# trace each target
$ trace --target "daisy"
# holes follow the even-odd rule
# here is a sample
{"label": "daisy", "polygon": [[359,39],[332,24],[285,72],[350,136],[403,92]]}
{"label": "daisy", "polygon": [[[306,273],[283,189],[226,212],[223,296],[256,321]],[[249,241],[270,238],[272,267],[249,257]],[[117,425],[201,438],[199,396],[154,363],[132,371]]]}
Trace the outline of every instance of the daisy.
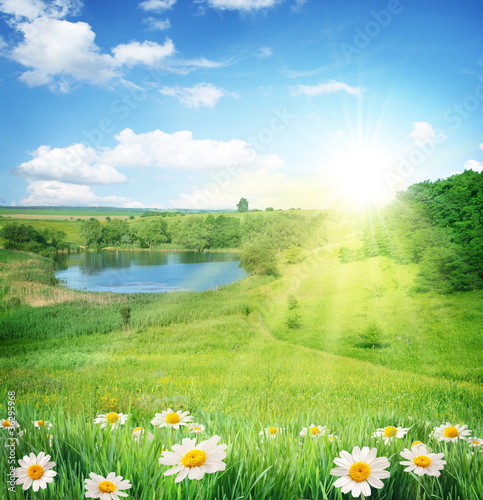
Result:
{"label": "daisy", "polygon": [[111,412],[110,413],[97,415],[99,416],[93,420],[95,424],[101,424],[101,428],[105,428],[106,426],[110,425],[111,429],[112,430],[116,428],[121,425],[124,425],[129,415],[121,413]]}
{"label": "daisy", "polygon": [[275,438],[276,438],[278,434],[283,433],[281,432],[285,429],[272,426],[268,428],[266,428],[262,431],[259,432],[259,435],[264,435],[268,437]]}
{"label": "daisy", "polygon": [[316,426],[313,424],[311,424],[310,427],[303,427],[300,433],[298,434],[302,437],[306,437],[308,435],[313,438],[321,437],[323,435],[327,433],[327,430],[325,426]]}
{"label": "daisy", "polygon": [[470,445],[471,446],[475,448],[479,448],[483,449],[483,439],[474,437],[472,439],[471,437],[467,439],[467,440]]}
{"label": "daisy", "polygon": [[363,447],[361,450],[358,446],[354,446],[351,454],[346,451],[340,451],[341,458],[335,458],[334,463],[339,466],[330,470],[330,474],[336,476],[340,476],[334,483],[334,487],[341,487],[342,493],[346,493],[351,492],[354,498],[359,497],[361,494],[365,496],[371,496],[371,491],[370,486],[379,489],[383,487],[382,479],[388,478],[390,475],[389,471],[383,470],[391,465],[386,457],[380,457],[376,458],[377,450],[376,448]]}
{"label": "daisy", "polygon": [[327,434],[326,436],[328,440],[332,442],[336,441],[336,440],[340,438],[337,435],[333,434]]}
{"label": "daisy", "polygon": [[122,476],[118,476],[113,472],[109,473],[106,478],[105,478],[92,472],[89,475],[91,479],[85,479],[85,487],[87,490],[85,493],[85,498],[98,498],[102,500],[117,500],[121,497],[127,497],[130,495],[120,490],[126,490],[132,488],[129,480],[123,480]]}
{"label": "daisy", "polygon": [[175,467],[164,472],[166,476],[178,473],[174,483],[178,483],[187,477],[191,479],[201,480],[205,473],[212,473],[225,470],[226,464],[222,461],[226,456],[227,444],[217,444],[220,438],[216,434],[209,439],[201,442],[196,446],[196,439],[184,438],[181,445],[177,444],[172,446],[172,451],[163,451],[159,463],[163,465],[174,465]]}
{"label": "daisy", "polygon": [[191,431],[193,433],[201,433],[205,430],[205,426],[202,424],[196,423],[192,423],[188,425],[188,427]]}
{"label": "daisy", "polygon": [[433,429],[433,436],[440,441],[451,442],[458,441],[456,440],[460,439],[466,440],[472,431],[467,429],[468,425],[458,425],[453,426],[450,422],[445,422],[447,423]]}
{"label": "daisy", "polygon": [[20,467],[15,469],[15,474],[17,478],[16,483],[17,485],[23,484],[22,489],[26,490],[32,486],[34,492],[38,492],[39,488],[44,489],[47,487],[47,483],[51,483],[57,474],[57,471],[50,470],[57,464],[54,462],[50,462],[50,455],[46,455],[41,451],[37,457],[33,452],[28,456],[24,456],[23,459],[18,460]]}
{"label": "daisy", "polygon": [[[145,432],[145,430],[141,427],[136,427],[132,432],[132,434],[133,438],[139,442],[141,442],[143,439]],[[147,435],[147,440],[150,442],[154,440],[154,436],[153,434],[148,432]]]}
{"label": "daisy", "polygon": [[189,414],[188,410],[184,412],[180,410],[175,412],[170,408],[169,408],[161,413],[156,413],[154,418],[150,421],[152,425],[160,428],[166,427],[172,428],[177,430],[181,425],[185,426],[194,419]]}
{"label": "daisy", "polygon": [[442,460],[444,453],[433,454],[435,453],[429,453],[425,445],[421,444],[412,447],[411,450],[405,449],[399,454],[407,460],[399,462],[402,465],[408,466],[404,470],[407,472],[413,472],[419,476],[428,475],[438,477],[440,473],[447,461]]}
{"label": "daisy", "polygon": [[4,429],[10,430],[14,430],[19,427],[19,425],[16,421],[9,419],[4,420],[0,421],[0,427]]}
{"label": "daisy", "polygon": [[49,421],[39,420],[37,421],[32,421],[36,428],[42,428],[40,427],[51,428],[52,426],[52,425]]}
{"label": "daisy", "polygon": [[388,426],[384,428],[379,428],[373,433],[373,437],[382,437],[386,444],[396,439],[400,439],[404,437],[410,428],[405,428],[392,426]]}

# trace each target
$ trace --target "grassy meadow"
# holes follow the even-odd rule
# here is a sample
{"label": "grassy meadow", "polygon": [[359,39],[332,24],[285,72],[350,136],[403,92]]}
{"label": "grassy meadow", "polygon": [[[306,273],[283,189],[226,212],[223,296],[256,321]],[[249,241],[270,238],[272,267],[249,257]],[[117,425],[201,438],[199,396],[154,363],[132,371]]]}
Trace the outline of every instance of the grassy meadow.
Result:
{"label": "grassy meadow", "polygon": [[[57,475],[46,490],[22,492],[20,485],[12,493],[4,480],[0,486],[0,498],[78,500],[84,497],[84,480],[92,472],[106,476],[111,470],[132,482],[128,497],[139,500],[320,500],[352,498],[333,486],[335,479],[329,472],[341,450],[351,451],[354,445],[376,447],[379,455],[389,457],[391,476],[380,490],[373,489],[371,498],[382,500],[481,500],[483,496],[483,453],[462,440],[445,444],[429,436],[434,427],[447,422],[468,425],[475,437],[483,437],[483,375],[481,361],[483,334],[483,291],[448,294],[416,294],[412,287],[417,265],[401,265],[382,256],[345,264],[337,257],[341,246],[356,248],[360,243],[359,220],[355,214],[332,214],[328,217],[325,228],[327,238],[301,262],[289,265],[280,257],[280,278],[251,276],[213,292],[123,295],[80,292],[61,288],[52,281],[52,262],[34,255],[0,250],[0,418],[7,418],[9,391],[15,391],[16,418],[24,432],[14,447],[16,458],[42,451],[51,454]],[[162,474],[169,468],[158,463],[161,452],[185,437],[207,439],[216,433],[228,446],[225,471],[205,475],[201,482],[185,480],[178,484]],[[443,452],[447,463],[439,478],[423,476],[418,498],[416,476],[404,472],[399,453],[419,439],[436,453]],[[207,428],[197,437],[186,429],[156,429],[149,423],[155,414],[167,409],[188,411]],[[126,424],[112,431],[92,423],[95,416],[109,412],[130,414]],[[405,437],[387,444],[372,435],[375,429],[388,426],[410,428]],[[299,436],[301,428],[314,425],[327,426],[328,434],[316,438]],[[129,326],[124,328],[119,308],[128,304],[132,313]],[[147,431],[139,443],[130,434],[138,425]],[[0,456],[2,477],[9,468],[7,451]],[[275,438],[258,434],[271,426],[279,429]],[[52,428],[34,428],[33,420],[51,421]]]}

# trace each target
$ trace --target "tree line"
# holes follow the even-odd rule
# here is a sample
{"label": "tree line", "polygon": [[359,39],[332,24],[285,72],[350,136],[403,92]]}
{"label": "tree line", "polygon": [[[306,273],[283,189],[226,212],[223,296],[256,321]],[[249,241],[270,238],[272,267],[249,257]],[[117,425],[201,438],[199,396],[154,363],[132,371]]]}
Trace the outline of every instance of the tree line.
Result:
{"label": "tree line", "polygon": [[[483,289],[483,172],[479,173],[472,170],[467,170],[462,173],[434,182],[426,181],[412,185],[406,191],[398,193],[396,199],[382,211],[381,217],[374,217],[367,224],[364,231],[364,244],[362,252],[365,256],[381,255],[390,257],[403,264],[412,263],[419,263],[419,271],[416,279],[415,290],[422,292],[433,290],[442,293]],[[346,249],[345,258],[349,257]]]}

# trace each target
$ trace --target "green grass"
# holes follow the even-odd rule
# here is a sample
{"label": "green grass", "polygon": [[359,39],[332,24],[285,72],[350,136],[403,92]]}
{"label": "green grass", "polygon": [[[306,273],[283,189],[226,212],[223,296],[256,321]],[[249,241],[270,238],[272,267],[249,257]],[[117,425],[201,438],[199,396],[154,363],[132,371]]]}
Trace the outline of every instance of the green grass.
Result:
{"label": "green grass", "polygon": [[[83,480],[91,471],[104,475],[115,470],[134,484],[129,497],[140,500],[197,499],[197,486],[187,481],[175,486],[173,478],[162,476],[166,468],[156,463],[162,448],[180,441],[187,433],[155,431],[149,423],[154,414],[168,408],[189,410],[206,427],[205,438],[217,433],[228,446],[227,470],[204,478],[200,485],[203,500],[313,500],[350,498],[331,486],[335,479],[329,472],[340,450],[351,450],[354,445],[378,447],[379,455],[389,456],[391,475],[380,492],[373,491],[372,498],[383,500],[414,500],[417,482],[398,465],[400,451],[417,439],[444,453],[448,463],[440,478],[423,478],[425,500],[481,500],[483,452],[472,455],[466,441],[445,446],[428,438],[432,427],[447,422],[468,424],[476,437],[483,435],[481,424],[483,389],[481,382],[481,291],[449,295],[414,295],[411,290],[416,267],[401,266],[381,257],[342,265],[337,258],[339,246],[357,246],[358,238],[354,217],[328,220],[329,242],[298,264],[281,264],[282,278],[248,278],[215,292],[132,295],[96,294],[70,292],[58,303],[37,307],[27,305],[48,296],[56,297],[56,287],[31,283],[30,295],[0,315],[0,362],[0,417],[7,412],[7,391],[15,390],[19,423],[28,430],[17,446],[17,458],[31,451],[48,451],[57,465],[55,483],[36,496],[18,490],[8,497],[77,500],[83,497]],[[41,267],[46,261],[31,255],[0,251],[6,299],[12,299],[13,275],[27,263]],[[113,432],[102,432],[91,423],[95,415],[111,411],[131,414],[127,426]],[[388,447],[371,436],[376,428],[391,425],[411,427],[407,437]],[[299,438],[300,428],[323,424],[340,437],[336,442]],[[374,349],[361,346],[360,334],[374,323],[379,329],[381,341]],[[130,432],[139,425],[156,434],[153,443],[133,444]],[[29,423],[36,419],[52,420],[53,445],[50,449],[47,437]],[[122,329],[119,307],[128,303],[132,310],[132,322],[127,332]],[[277,439],[263,439],[258,432],[271,425],[286,429]],[[286,319],[293,313],[300,315],[300,327],[288,328]],[[296,297],[297,307],[289,310],[289,297]]]}

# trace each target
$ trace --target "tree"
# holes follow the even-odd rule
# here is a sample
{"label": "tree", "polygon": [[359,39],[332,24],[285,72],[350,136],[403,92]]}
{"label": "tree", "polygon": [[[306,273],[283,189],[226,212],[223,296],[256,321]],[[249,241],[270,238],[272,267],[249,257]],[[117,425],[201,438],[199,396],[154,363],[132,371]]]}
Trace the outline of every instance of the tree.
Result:
{"label": "tree", "polygon": [[139,224],[136,230],[136,235],[141,239],[151,248],[155,244],[164,243],[169,242],[169,235],[167,229],[167,224],[161,217],[156,217],[143,222]]}
{"label": "tree", "polygon": [[275,253],[269,241],[265,240],[256,240],[245,247],[240,256],[240,266],[251,274],[277,276],[279,275]]}
{"label": "tree", "polygon": [[274,211],[274,208],[272,207],[268,207],[264,210],[267,211]]}
{"label": "tree", "polygon": [[247,199],[243,198],[242,197],[237,205],[238,212],[243,213],[248,212],[249,203]]}
{"label": "tree", "polygon": [[173,242],[194,250],[200,252],[209,246],[209,227],[201,217],[189,217],[173,225]]}
{"label": "tree", "polygon": [[106,244],[111,245],[117,245],[121,244],[123,236],[131,237],[131,230],[129,225],[127,221],[119,219],[115,219],[113,220],[109,220],[108,224],[103,227],[103,238]]}
{"label": "tree", "polygon": [[87,221],[83,222],[79,231],[80,236],[83,238],[86,246],[94,245],[99,248],[103,242],[103,229],[102,225],[99,220],[92,218]]}

